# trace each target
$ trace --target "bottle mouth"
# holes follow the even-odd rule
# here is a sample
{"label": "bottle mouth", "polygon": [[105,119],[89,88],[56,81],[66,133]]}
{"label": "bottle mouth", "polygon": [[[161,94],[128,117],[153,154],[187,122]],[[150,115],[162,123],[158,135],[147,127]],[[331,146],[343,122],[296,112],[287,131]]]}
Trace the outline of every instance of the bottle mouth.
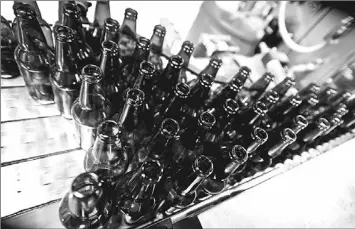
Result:
{"label": "bottle mouth", "polygon": [[295,79],[290,77],[286,77],[286,79],[284,81],[284,85],[289,88],[289,87],[293,87],[296,83]]}
{"label": "bottle mouth", "polygon": [[196,158],[193,163],[193,170],[201,177],[207,177],[212,174],[213,170],[213,164],[211,160],[207,157],[203,155],[201,155]]}
{"label": "bottle mouth", "polygon": [[145,95],[143,91],[139,89],[134,88],[127,91],[127,96],[126,94],[128,104],[135,106],[140,106],[142,105],[145,98]]}
{"label": "bottle mouth", "polygon": [[106,29],[113,32],[117,32],[120,26],[118,21],[112,18],[107,18],[104,23]]}
{"label": "bottle mouth", "polygon": [[251,71],[251,69],[249,67],[245,66],[241,66],[238,72],[241,74],[242,74],[248,77],[250,75]]}
{"label": "bottle mouth", "polygon": [[137,44],[137,48],[144,51],[149,51],[150,49],[150,40],[144,37],[139,37],[138,40]]}
{"label": "bottle mouth", "polygon": [[231,151],[230,150],[230,155],[233,160],[240,164],[242,164],[246,162],[248,158],[248,156],[247,152],[245,148],[239,145],[234,145]]}
{"label": "bottle mouth", "polygon": [[182,45],[182,49],[185,53],[190,54],[192,54],[194,50],[194,44],[192,42],[188,41],[184,41]]}
{"label": "bottle mouth", "polygon": [[199,80],[201,85],[204,87],[211,87],[214,80],[213,79],[212,75],[206,73],[202,73],[200,76]]}
{"label": "bottle mouth", "polygon": [[177,55],[174,55],[170,57],[169,64],[172,68],[179,69],[181,69],[183,65],[184,61],[183,58]]}
{"label": "bottle mouth", "polygon": [[99,126],[97,132],[101,140],[106,140],[111,141],[109,140],[116,141],[118,138],[118,136],[120,132],[119,126],[118,126],[117,122],[116,122],[112,120],[105,120],[107,121],[103,121]]}
{"label": "bottle mouth", "polygon": [[20,17],[26,19],[32,19],[37,17],[35,10],[31,5],[23,3],[15,3],[13,7],[14,13],[17,17]]}
{"label": "bottle mouth", "polygon": [[292,106],[296,107],[300,105],[302,101],[300,96],[298,95],[296,95],[292,97],[289,101]]}
{"label": "bottle mouth", "polygon": [[266,131],[263,129],[259,127],[257,127],[253,129],[252,134],[252,138],[259,142],[260,144],[264,144],[268,139],[268,135]]}
{"label": "bottle mouth", "polygon": [[243,88],[244,84],[245,83],[241,82],[239,78],[234,78],[231,83],[230,86],[231,89],[235,91],[239,91]]}
{"label": "bottle mouth", "polygon": [[308,125],[308,121],[304,116],[300,115],[296,115],[294,118],[294,123],[302,129],[306,128]]}
{"label": "bottle mouth", "polygon": [[331,127],[332,126],[340,126],[338,125],[342,124],[343,120],[338,116],[335,114],[330,120]]}
{"label": "bottle mouth", "polygon": [[185,83],[181,83],[183,82],[176,84],[174,92],[175,92],[175,95],[179,96],[179,97],[184,99],[188,97],[190,93],[190,87]]}
{"label": "bottle mouth", "polygon": [[131,8],[127,8],[125,11],[125,18],[135,20],[137,20],[138,12],[135,10]]}
{"label": "bottle mouth", "polygon": [[311,83],[309,87],[309,90],[307,90],[311,93],[318,94],[320,91],[320,86],[314,83]]}
{"label": "bottle mouth", "polygon": [[176,137],[180,129],[178,122],[176,120],[169,118],[165,119],[164,119],[161,125],[161,132],[166,136],[169,138],[171,138]]}
{"label": "bottle mouth", "polygon": [[236,100],[232,99],[227,99],[224,104],[224,109],[228,114],[232,115],[236,114],[239,109],[239,106]]}
{"label": "bottle mouth", "polygon": [[73,15],[75,18],[79,18],[80,16],[80,9],[76,4],[68,2],[63,5],[63,13],[68,16],[69,16]]}
{"label": "bottle mouth", "polygon": [[110,40],[105,40],[107,41],[103,41],[101,45],[102,51],[105,52],[114,53],[118,53],[119,51],[118,44]]}
{"label": "bottle mouth", "polygon": [[89,64],[90,65],[86,65],[82,70],[83,80],[88,82],[91,83],[97,83],[101,81],[103,77],[102,71],[99,67],[95,65]]}
{"label": "bottle mouth", "polygon": [[[324,95],[328,98],[330,98],[336,95],[338,92],[335,88],[329,87],[327,87],[324,91]],[[320,98],[324,98],[322,97],[320,96]]]}
{"label": "bottle mouth", "polygon": [[297,137],[295,133],[292,129],[288,128],[286,128],[281,131],[281,137],[283,141],[288,143],[290,144],[294,142],[295,142]]}
{"label": "bottle mouth", "polygon": [[202,113],[201,114],[199,117],[198,121],[199,125],[203,126],[206,129],[210,129],[212,128],[216,121],[215,116],[212,114],[206,111]]}
{"label": "bottle mouth", "polygon": [[150,160],[144,162],[141,167],[141,177],[150,183],[151,182],[155,183],[157,182],[161,179],[163,172],[163,168],[160,162],[159,162],[155,160]]}
{"label": "bottle mouth", "polygon": [[54,28],[54,34],[57,40],[63,42],[69,42],[69,43],[73,41],[74,39],[74,34],[71,28],[70,28],[66,26],[56,25]]}
{"label": "bottle mouth", "polygon": [[152,77],[155,71],[155,67],[151,62],[147,61],[142,61],[144,62],[141,62],[139,69],[139,73],[144,75],[145,77],[150,78]]}
{"label": "bottle mouth", "polygon": [[209,62],[211,67],[219,69],[223,63],[221,58],[220,60],[220,58],[216,56],[212,56]]}
{"label": "bottle mouth", "polygon": [[265,96],[265,98],[268,102],[272,104],[276,104],[280,98],[279,94],[275,91],[274,90],[270,90]]}
{"label": "bottle mouth", "polygon": [[330,124],[328,120],[324,118],[319,118],[316,122],[317,127],[322,131],[324,131],[330,128]]}
{"label": "bottle mouth", "polygon": [[166,32],[166,28],[164,26],[160,25],[157,25],[155,26],[153,31],[154,35],[161,37],[165,37]]}
{"label": "bottle mouth", "polygon": [[275,77],[272,73],[268,72],[266,72],[262,77],[265,81],[269,83],[273,81],[274,81]]}
{"label": "bottle mouth", "polygon": [[101,182],[99,181],[99,177],[94,173],[83,173],[79,175],[73,180],[71,187],[71,191],[76,198],[83,199],[93,195],[97,192],[97,189],[101,186]]}
{"label": "bottle mouth", "polygon": [[265,103],[261,102],[262,101],[257,101],[253,106],[253,110],[259,115],[265,115],[267,113],[268,109]]}
{"label": "bottle mouth", "polygon": [[317,95],[312,93],[307,100],[308,104],[311,104],[309,105],[314,106],[318,104],[319,102],[318,96]]}
{"label": "bottle mouth", "polygon": [[336,110],[335,108],[336,113],[340,114],[342,116],[348,113],[349,111],[349,110],[346,104],[342,103],[340,103],[336,108]]}

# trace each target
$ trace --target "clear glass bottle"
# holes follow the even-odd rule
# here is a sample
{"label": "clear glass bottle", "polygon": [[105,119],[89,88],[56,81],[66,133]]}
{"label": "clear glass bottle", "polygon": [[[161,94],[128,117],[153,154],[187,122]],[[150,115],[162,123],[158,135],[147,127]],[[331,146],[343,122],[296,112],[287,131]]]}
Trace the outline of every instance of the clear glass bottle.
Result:
{"label": "clear glass bottle", "polygon": [[125,11],[124,18],[123,22],[120,28],[119,42],[117,43],[119,44],[120,56],[123,57],[123,62],[125,63],[126,56],[127,57],[132,56],[136,46],[137,37],[136,32],[137,21],[138,12],[135,10],[131,8],[127,8]]}
{"label": "clear glass bottle", "polygon": [[69,192],[65,194],[64,198],[61,200],[59,208],[59,217],[63,226],[68,229],[93,229],[102,228],[106,226],[113,212],[114,205],[107,183],[94,173],[82,173],[75,178],[72,183]]}
{"label": "clear glass bottle", "polygon": [[60,112],[63,117],[68,119],[72,119],[71,109],[72,105],[79,95],[81,81],[78,73],[79,73],[75,60],[75,57],[73,45],[74,36],[72,31],[69,27],[61,26],[56,26],[55,29],[56,44],[56,48],[55,63],[52,69],[52,73],[50,78],[54,95],[54,100]]}
{"label": "clear glass bottle", "polygon": [[50,74],[52,62],[53,59],[48,49],[45,38],[39,24],[35,13],[29,5],[25,4],[18,4],[15,10],[16,19],[18,23],[18,33],[19,43],[15,50],[15,60],[22,76],[23,76],[28,92],[32,98],[41,104],[50,104],[54,102],[54,98],[50,80]]}
{"label": "clear glass bottle", "polygon": [[94,143],[96,138],[97,128],[101,122],[105,120],[111,116],[111,104],[104,96],[104,91],[101,85],[102,83],[103,75],[101,70],[98,66],[92,65],[86,65],[82,70],[82,82],[80,91],[78,99],[73,103],[72,110],[72,114],[76,131],[76,137],[79,143],[81,148],[87,151]]}
{"label": "clear glass bottle", "polygon": [[163,69],[163,63],[161,57],[163,50],[164,36],[165,38],[166,31],[165,27],[161,25],[156,25],[154,28],[152,36],[150,40],[151,46],[150,53],[148,59],[155,67],[156,71],[155,75],[159,75],[162,73]]}
{"label": "clear glass bottle", "polygon": [[192,42],[188,41],[184,41],[182,45],[180,50],[177,55],[181,56],[184,61],[183,67],[181,71],[180,72],[179,78],[179,82],[182,82],[187,83],[187,79],[186,70],[188,68],[191,56],[194,50],[194,45]]}
{"label": "clear glass bottle", "polygon": [[103,178],[113,183],[117,181],[126,171],[128,167],[128,155],[126,149],[122,145],[120,138],[120,131],[118,125],[115,121],[111,120],[106,120],[101,123],[97,129],[97,136],[95,141],[92,147],[88,151],[85,156],[84,161],[84,167],[86,172],[94,172],[98,174]]}

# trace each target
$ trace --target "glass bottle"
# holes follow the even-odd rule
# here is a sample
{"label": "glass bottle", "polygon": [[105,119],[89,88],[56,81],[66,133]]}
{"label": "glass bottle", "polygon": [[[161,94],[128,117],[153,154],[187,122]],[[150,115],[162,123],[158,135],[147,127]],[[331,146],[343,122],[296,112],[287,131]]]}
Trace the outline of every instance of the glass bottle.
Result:
{"label": "glass bottle", "polygon": [[280,97],[280,101],[283,100],[283,99],[287,93],[296,83],[294,79],[290,77],[286,77],[285,79],[275,86],[272,90],[278,93],[279,97]]}
{"label": "glass bottle", "polygon": [[18,21],[19,43],[15,50],[15,59],[21,74],[24,79],[28,92],[32,98],[41,104],[49,104],[53,103],[53,93],[49,78],[50,78],[51,65],[52,57],[48,51],[48,47],[44,36],[36,17],[36,15],[29,5],[25,4],[19,4],[15,10],[16,16],[16,20]]}
{"label": "glass bottle", "polygon": [[215,107],[216,108],[222,104],[227,98],[235,99],[243,87],[245,82],[247,78],[249,78],[251,71],[248,67],[244,66],[242,66],[239,70],[237,74],[233,77],[232,81],[220,90],[217,94],[210,96],[209,100],[207,102],[208,106],[206,107],[211,108]]}
{"label": "glass bottle", "polygon": [[52,73],[50,78],[53,91],[54,95],[54,100],[60,112],[63,117],[68,119],[72,119],[71,109],[72,105],[79,95],[81,81],[79,76],[74,54],[73,42],[74,38],[72,30],[68,27],[62,26],[55,26],[56,50],[55,63],[52,69]]}
{"label": "glass bottle", "polygon": [[1,78],[11,78],[16,77],[20,75],[18,67],[14,58],[14,52],[17,45],[17,41],[11,27],[9,22],[2,16],[1,17]]}
{"label": "glass bottle", "polygon": [[120,26],[118,21],[112,18],[109,17],[105,19],[103,31],[101,34],[100,43],[101,43],[108,40],[118,43],[119,33],[118,33]]}
{"label": "glass bottle", "polygon": [[314,83],[309,83],[311,84],[307,84],[309,85],[298,92],[300,93],[298,93],[302,100],[304,96],[308,97],[309,94],[315,94],[317,95],[320,91],[320,87],[319,85]]}
{"label": "glass bottle", "polygon": [[186,103],[188,98],[190,94],[190,87],[185,83],[180,83],[176,84],[174,91],[174,93],[170,95],[167,99],[162,105],[159,111],[155,114],[154,119],[155,124],[158,125],[161,121],[162,120],[166,118],[171,118],[178,121],[178,123],[182,123],[185,117],[187,109]]}
{"label": "glass bottle", "polygon": [[97,129],[100,123],[106,119],[111,116],[111,104],[104,96],[104,91],[101,85],[102,83],[103,76],[102,72],[100,68],[94,65],[86,65],[82,70],[82,82],[78,99],[73,103],[71,112],[72,114],[76,131],[76,137],[82,149],[87,151],[94,143],[96,137]]}
{"label": "glass bottle", "polygon": [[170,170],[176,172],[180,170],[183,166],[192,161],[198,156],[203,153],[203,144],[206,138],[207,134],[215,124],[216,120],[214,115],[208,112],[202,112],[194,124],[189,126],[186,130],[180,137],[180,138],[175,140],[173,146],[169,164]]}
{"label": "glass bottle", "polygon": [[188,68],[191,56],[194,50],[194,45],[192,42],[188,41],[184,41],[182,45],[180,50],[177,55],[181,56],[184,62],[182,70],[180,72],[179,78],[179,82],[182,82],[187,83],[187,79],[186,70]]}
{"label": "glass bottle", "polygon": [[293,119],[288,120],[281,125],[280,126],[281,130],[283,128],[288,128],[294,131],[295,134],[297,134],[308,126],[309,122],[308,121],[304,116],[300,115],[297,115],[292,118]]}
{"label": "glass bottle", "polygon": [[63,6],[63,15],[62,20],[60,23],[61,25],[69,27],[73,30],[76,42],[76,54],[79,70],[83,68],[85,65],[94,63],[93,51],[90,46],[86,43],[86,40],[83,27],[82,28],[82,23],[80,19],[80,10],[78,6],[72,3],[65,3]]}
{"label": "glass bottle", "polygon": [[125,58],[126,60],[126,57],[132,56],[136,46],[137,35],[136,34],[136,28],[138,12],[135,10],[131,8],[127,8],[125,11],[124,18],[123,22],[120,28],[118,45],[119,43],[120,56],[123,57],[123,62],[126,63]]}
{"label": "glass bottle", "polygon": [[59,210],[59,217],[63,226],[68,229],[90,229],[103,228],[107,223],[112,215],[114,206],[111,194],[109,189],[107,183],[94,173],[82,173],[75,178],[72,183],[69,192],[65,194],[60,203]]}
{"label": "glass bottle", "polygon": [[173,119],[167,118],[169,119],[164,119],[159,129],[156,134],[155,134],[150,138],[147,141],[140,149],[138,149],[131,162],[129,171],[135,171],[144,161],[149,160],[156,160],[160,161],[164,168],[166,166],[164,162],[165,158],[170,154],[174,140],[178,136],[179,128],[179,124]]}
{"label": "glass bottle", "polygon": [[111,120],[106,120],[101,123],[97,129],[97,136],[95,141],[92,147],[88,151],[85,156],[84,161],[84,167],[86,172],[94,172],[111,182],[115,182],[126,172],[128,165],[128,155],[125,148],[122,145],[119,137],[120,131],[118,125],[115,121]]}
{"label": "glass bottle", "polygon": [[153,92],[154,100],[156,103],[156,105],[161,105],[173,92],[175,86],[178,82],[179,77],[179,73],[183,65],[183,60],[180,56],[176,55],[174,55],[170,57],[167,67],[164,70],[162,74],[153,81],[154,85]]}
{"label": "glass bottle", "polygon": [[218,57],[216,56],[212,56],[210,60],[208,65],[201,71],[198,78],[196,79],[194,79],[188,82],[188,85],[191,87],[198,83],[199,77],[202,76],[203,74],[207,74],[211,75],[213,80],[216,78],[218,71],[222,65],[223,64],[222,60]]}
{"label": "glass bottle", "polygon": [[[158,204],[155,195],[156,186],[163,174],[163,168],[159,161],[153,160],[144,161],[142,165],[135,173],[128,173],[126,179],[121,179],[121,182],[117,183],[115,191],[116,202],[119,212],[122,216],[122,220],[118,216],[116,223],[123,226],[142,224],[154,217],[154,210]],[[119,226],[114,228],[120,228]]]}
{"label": "glass bottle", "polygon": [[301,97],[297,94],[292,96],[291,96],[286,99],[277,105],[268,112],[268,116],[273,120],[276,122],[281,123],[288,117],[290,117],[289,114],[290,111],[298,107],[302,102]]}
{"label": "glass bottle", "polygon": [[220,193],[227,187],[229,177],[239,168],[241,168],[244,163],[246,163],[248,156],[247,152],[245,148],[239,145],[234,145],[230,150],[224,149],[219,152],[219,157],[213,161],[214,172],[210,176],[203,181],[200,187],[200,191],[198,197],[199,200],[204,200],[206,197]]}
{"label": "glass bottle", "polygon": [[122,138],[123,144],[127,147],[130,161],[135,153],[137,149],[139,149],[144,139],[148,135],[149,131],[147,127],[147,123],[146,119],[143,105],[145,100],[145,96],[144,92],[139,89],[134,88],[127,91],[126,96],[125,103],[120,113],[116,114],[112,119],[117,121],[119,125],[122,129]]}
{"label": "glass bottle", "polygon": [[275,77],[274,75],[268,72],[267,72],[263,74],[263,76],[254,83],[247,89],[249,96],[252,101],[256,101],[260,99],[265,93],[270,84],[274,81]]}
{"label": "glass bottle", "polygon": [[163,63],[161,57],[163,50],[164,36],[165,38],[166,31],[165,27],[161,25],[156,25],[154,28],[152,36],[150,40],[151,45],[150,52],[148,59],[155,66],[156,72],[155,74],[160,75],[163,70]]}
{"label": "glass bottle", "polygon": [[122,77],[125,82],[127,88],[129,88],[133,86],[139,73],[139,69],[140,65],[143,61],[147,61],[148,59],[150,47],[150,42],[147,38],[143,37],[139,37],[139,38],[136,44],[136,47],[132,56],[126,57],[125,58],[126,62],[123,65],[122,71],[121,73]]}
{"label": "glass bottle", "polygon": [[101,46],[102,52],[100,56],[100,68],[103,74],[102,85],[105,92],[106,98],[111,102],[112,106],[112,112],[115,113],[119,111],[123,94],[124,92],[125,86],[121,77],[119,73],[120,64],[119,55],[118,44],[112,41],[108,40],[103,42],[102,42]]}
{"label": "glass bottle", "polygon": [[338,90],[332,87],[327,87],[318,93],[319,103],[313,107],[313,110],[312,110],[310,115],[313,116],[317,116],[325,111],[328,106],[333,98],[337,95],[338,91]]}
{"label": "glass bottle", "polygon": [[300,105],[291,109],[288,114],[289,117],[292,117],[298,114],[300,114],[304,116],[304,117],[308,119],[313,116],[311,116],[311,111],[319,102],[318,96],[315,94],[311,93],[306,96],[301,97],[302,101]]}
{"label": "glass bottle", "polygon": [[196,191],[200,186],[203,181],[212,174],[214,169],[212,161],[207,157],[203,155],[200,155],[180,171],[178,173],[174,178],[166,180],[164,186],[165,190],[165,194],[160,203],[158,208],[160,213],[164,215],[170,215],[180,210],[188,207],[192,205],[195,200],[197,195]]}
{"label": "glass bottle", "polygon": [[338,95],[336,95],[332,98],[331,98],[329,107],[336,106],[337,104],[344,103],[348,103],[351,99],[353,95],[353,93],[349,91],[345,90],[346,91],[341,91],[336,94]]}
{"label": "glass bottle", "polygon": [[259,101],[265,104],[268,110],[271,110],[277,103],[280,99],[280,95],[275,91],[272,89],[268,91],[264,94],[264,95]]}

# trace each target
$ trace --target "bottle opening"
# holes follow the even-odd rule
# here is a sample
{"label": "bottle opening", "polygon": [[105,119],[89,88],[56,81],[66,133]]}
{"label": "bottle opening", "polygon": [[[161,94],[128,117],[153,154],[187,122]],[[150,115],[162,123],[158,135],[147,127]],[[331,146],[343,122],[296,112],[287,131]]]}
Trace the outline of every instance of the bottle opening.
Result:
{"label": "bottle opening", "polygon": [[154,35],[161,37],[164,37],[166,33],[166,28],[164,26],[160,25],[157,25],[155,26],[153,31]]}
{"label": "bottle opening", "polygon": [[116,122],[112,120],[106,120],[101,123],[98,128],[98,136],[103,140],[110,140],[112,139],[114,141],[118,139],[119,129],[117,122]]}
{"label": "bottle opening", "polygon": [[247,152],[245,148],[239,145],[234,145],[230,153],[230,155],[232,159],[240,164],[242,164],[246,162],[248,158],[248,156]]}
{"label": "bottle opening", "polygon": [[284,85],[289,88],[290,87],[294,86],[296,83],[295,79],[294,79],[290,77],[286,77],[284,81]]}
{"label": "bottle opening", "polygon": [[72,29],[66,26],[64,26],[58,25],[54,27],[54,33],[57,40],[64,42],[72,42],[74,38],[73,32]]}
{"label": "bottle opening", "polygon": [[96,191],[100,184],[98,176],[94,173],[83,173],[76,177],[72,183],[71,188],[72,193],[78,198],[85,198],[93,195]]}
{"label": "bottle opening", "polygon": [[176,120],[169,118],[164,120],[163,121],[161,125],[161,132],[166,136],[170,138],[175,137],[178,133],[180,129],[178,122]]}
{"label": "bottle opening", "polygon": [[308,89],[307,93],[308,91],[312,93],[317,94],[320,92],[320,86],[314,83],[311,83],[309,86],[309,91]]}
{"label": "bottle opening", "polygon": [[148,76],[151,77],[155,71],[155,67],[151,62],[147,61],[143,61],[140,65],[139,71],[140,73],[146,75],[144,76]]}
{"label": "bottle opening", "polygon": [[199,124],[208,129],[213,128],[211,127],[215,124],[216,120],[214,115],[206,111],[202,113],[201,114],[199,118]]}
{"label": "bottle opening", "polygon": [[238,109],[239,111],[239,106],[236,100],[232,99],[228,99],[225,101],[224,108],[226,112],[227,110],[227,113],[232,115],[237,113]]}
{"label": "bottle opening", "polygon": [[119,22],[116,20],[112,18],[107,18],[105,21],[105,28],[110,31],[118,31],[119,27]]}
{"label": "bottle opening", "polygon": [[235,91],[239,91],[243,88],[244,84],[244,83],[240,81],[240,78],[236,77],[235,77],[230,84],[230,88]]}
{"label": "bottle opening", "polygon": [[187,84],[183,83],[178,83],[175,87],[175,94],[180,97],[183,98],[187,98],[190,93],[190,88]]}
{"label": "bottle opening", "polygon": [[336,95],[338,91],[334,88],[330,87],[329,87],[325,89],[324,93],[327,97],[328,98],[332,97]]}
{"label": "bottle opening", "polygon": [[102,47],[102,51],[105,52],[109,52],[118,53],[119,47],[118,49],[118,44],[110,40],[105,40],[107,41],[103,41],[101,45]]}
{"label": "bottle opening", "polygon": [[210,60],[210,62],[209,62],[212,67],[217,68],[219,69],[221,66],[223,62],[222,63],[222,59],[220,59],[220,58],[216,56],[212,56]]}
{"label": "bottle opening", "polygon": [[193,166],[194,171],[198,173],[198,175],[203,177],[207,177],[212,174],[213,170],[213,164],[211,160],[207,157],[203,155],[200,155],[202,156],[198,156],[194,161]]}
{"label": "bottle opening", "polygon": [[300,105],[302,101],[300,96],[298,95],[293,96],[290,100],[289,99],[291,105],[297,107],[295,106],[299,106]]}
{"label": "bottle opening", "polygon": [[244,75],[249,76],[251,72],[251,69],[246,66],[241,66],[238,72],[240,73],[238,74],[243,74]]}
{"label": "bottle opening", "polygon": [[100,81],[101,81],[103,76],[102,71],[99,67],[95,65],[89,64],[90,65],[86,65],[82,70],[83,80],[87,81],[91,83],[96,83]]}
{"label": "bottle opening", "polygon": [[157,182],[159,181],[161,177],[163,172],[163,168],[159,162],[154,160],[148,160],[150,161],[145,161],[142,165],[141,169],[142,173],[141,174],[142,178],[146,179],[150,182]]}
{"label": "bottle opening", "polygon": [[334,114],[330,120],[331,126],[336,126],[340,125],[342,121],[339,116],[336,115],[338,114]]}
{"label": "bottle opening", "polygon": [[260,115],[264,115],[266,114],[268,110],[266,109],[268,109],[266,105],[264,105],[266,104],[260,101],[257,101],[253,106],[254,111],[258,114]]}
{"label": "bottle opening", "polygon": [[293,130],[289,129],[290,128],[286,128],[282,130],[281,134],[281,138],[286,142],[291,144],[292,142],[293,144],[294,140],[295,142],[297,137]]}
{"label": "bottle opening", "polygon": [[76,17],[77,18],[81,17],[80,16],[80,10],[78,6],[76,4],[72,3],[67,3],[63,5],[63,13],[68,16],[72,15]]}
{"label": "bottle opening", "polygon": [[328,120],[324,118],[321,118],[317,120],[316,123],[317,127],[321,130],[323,131],[328,129],[329,127],[330,129],[330,124]]}
{"label": "bottle opening", "polygon": [[14,13],[17,17],[21,17],[25,19],[32,19],[37,17],[35,10],[31,5],[23,3],[15,3],[13,7]]}
{"label": "bottle opening", "polygon": [[193,54],[192,53],[194,50],[194,44],[192,42],[188,41],[184,41],[182,45],[182,49],[185,53],[189,54]]}
{"label": "bottle opening", "polygon": [[200,76],[200,82],[202,86],[207,87],[211,87],[214,80],[213,76],[209,74],[205,73],[202,73]]}
{"label": "bottle opening", "polygon": [[266,142],[268,140],[268,136],[267,132],[263,129],[259,127],[258,127],[254,128],[254,129],[252,133],[253,138],[255,139],[262,144]]}
{"label": "bottle opening", "polygon": [[294,121],[297,126],[301,127],[301,129],[303,129],[308,126],[308,121],[305,117],[301,115],[298,115],[294,117]]}
{"label": "bottle opening", "polygon": [[307,100],[308,104],[311,104],[309,105],[314,106],[318,104],[319,102],[318,96],[317,95],[312,93],[312,95],[311,93]]}
{"label": "bottle opening", "polygon": [[139,37],[138,40],[137,44],[137,48],[141,50],[148,51],[150,50],[150,40],[144,37]]}
{"label": "bottle opening", "polygon": [[348,113],[349,111],[349,110],[346,104],[342,103],[341,103],[336,107],[335,111],[337,111],[335,112],[342,116]]}
{"label": "bottle opening", "polygon": [[137,19],[138,13],[137,11],[131,8],[127,8],[125,11],[125,18],[135,20]]}
{"label": "bottle opening", "polygon": [[183,58],[177,55],[174,55],[170,57],[169,64],[170,66],[176,69],[181,69],[183,65],[184,61],[185,60],[181,59]]}
{"label": "bottle opening", "polygon": [[272,104],[276,104],[277,102],[280,98],[279,94],[275,91],[274,90],[270,90],[265,96],[265,98],[268,102]]}
{"label": "bottle opening", "polygon": [[272,73],[268,72],[267,72],[265,73],[264,73],[263,77],[262,77],[265,81],[269,83],[270,82],[274,81],[275,77]]}
{"label": "bottle opening", "polygon": [[127,102],[131,105],[136,106],[140,106],[142,105],[145,98],[144,92],[139,89],[133,88],[134,89],[130,89],[127,93]]}

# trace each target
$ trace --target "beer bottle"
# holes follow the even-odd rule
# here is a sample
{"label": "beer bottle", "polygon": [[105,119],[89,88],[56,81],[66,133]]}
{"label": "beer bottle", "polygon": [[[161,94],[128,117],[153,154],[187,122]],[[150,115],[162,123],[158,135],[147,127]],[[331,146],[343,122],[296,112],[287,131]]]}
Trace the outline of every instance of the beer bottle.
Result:
{"label": "beer bottle", "polygon": [[317,95],[320,91],[320,87],[319,85],[314,83],[310,83],[310,84],[298,92],[298,94],[301,98],[302,99],[309,96],[309,94],[315,94]]}
{"label": "beer bottle", "polygon": [[270,84],[274,81],[275,77],[275,76],[268,72],[267,72],[263,74],[263,76],[248,88],[247,91],[251,100],[254,101],[256,101],[260,99],[265,93]]}
{"label": "beer bottle", "polygon": [[[208,65],[200,72],[199,76],[202,76],[203,74],[207,74],[211,75],[213,80],[216,78],[218,71],[222,65],[222,61],[219,57],[215,56],[212,56],[210,60]],[[199,77],[196,79],[192,79],[194,80],[189,81],[188,85],[191,87],[198,83]]]}
{"label": "beer bottle", "polygon": [[287,93],[295,84],[296,83],[294,79],[290,77],[286,77],[285,79],[275,86],[272,90],[276,92],[279,96],[280,97],[280,101],[283,100],[283,99]]}
{"label": "beer bottle", "polygon": [[163,47],[164,39],[166,32],[166,28],[161,25],[156,25],[153,30],[153,34],[150,40],[151,46],[148,60],[155,66],[156,72],[155,74],[160,75],[163,70],[163,63],[161,57],[161,56],[163,52]]}
{"label": "beer bottle", "polygon": [[180,71],[179,82],[182,82],[187,83],[187,78],[186,69],[188,68],[191,56],[194,50],[194,44],[189,41],[184,41],[182,45],[180,50],[177,55],[181,56],[184,62],[182,70]]}
{"label": "beer bottle", "polygon": [[101,43],[108,40],[118,43],[119,34],[118,33],[120,25],[119,25],[118,21],[112,18],[109,17],[105,19],[103,31],[101,35],[100,42]]}
{"label": "beer bottle", "polygon": [[124,18],[123,22],[119,30],[119,39],[118,43],[119,45],[120,55],[123,59],[124,64],[126,64],[126,57],[132,56],[136,46],[137,35],[136,34],[136,22],[138,14],[139,13],[135,10],[131,8],[127,8],[125,11]]}

